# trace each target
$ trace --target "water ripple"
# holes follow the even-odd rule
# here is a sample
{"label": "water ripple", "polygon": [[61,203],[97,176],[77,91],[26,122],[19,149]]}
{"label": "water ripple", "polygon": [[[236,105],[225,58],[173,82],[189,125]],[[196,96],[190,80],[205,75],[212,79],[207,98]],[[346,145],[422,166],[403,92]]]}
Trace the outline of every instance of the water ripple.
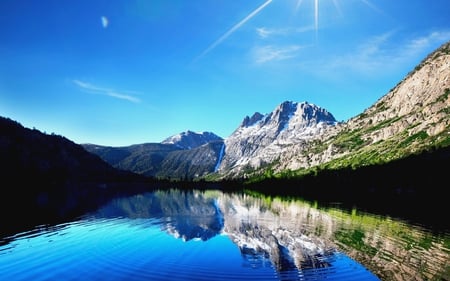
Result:
{"label": "water ripple", "polygon": [[[245,266],[245,261],[238,249],[225,234],[206,241],[185,241],[175,238],[164,231],[160,220],[114,218],[112,219],[88,219],[49,228],[42,226],[28,232],[17,234],[9,245],[0,247],[0,270],[3,280],[171,280],[320,280],[331,276],[343,280],[355,280],[354,268],[347,266],[347,271],[337,272],[335,267],[307,269],[301,270],[293,269],[277,272],[269,261],[260,262],[258,266]],[[338,254],[334,257],[334,262],[338,262],[345,256]]]}
{"label": "water ripple", "polygon": [[85,216],[76,221],[52,226],[42,225],[31,230],[0,239],[0,266],[1,278],[8,281],[37,280],[203,280],[334,280],[342,281],[379,280],[447,280],[449,255],[448,233],[433,233],[425,228],[389,218],[375,216],[354,210],[350,212],[335,209],[321,210],[299,201],[268,200],[248,196],[213,193],[208,194],[175,192],[169,193],[159,192],[114,200],[110,205],[101,206],[100,211]]}

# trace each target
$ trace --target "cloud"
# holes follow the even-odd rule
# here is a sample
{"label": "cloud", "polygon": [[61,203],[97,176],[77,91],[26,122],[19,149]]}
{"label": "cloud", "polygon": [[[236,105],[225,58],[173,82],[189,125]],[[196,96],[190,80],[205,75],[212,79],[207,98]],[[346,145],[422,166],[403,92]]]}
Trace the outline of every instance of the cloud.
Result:
{"label": "cloud", "polygon": [[108,27],[109,21],[107,17],[103,16],[101,18],[101,23],[103,27],[103,28],[107,28]]}
{"label": "cloud", "polygon": [[362,43],[350,52],[343,55],[325,59],[328,63],[320,63],[314,62],[315,65],[322,65],[319,68],[321,72],[334,73],[340,73],[340,70],[348,70],[362,74],[369,75],[377,75],[381,73],[385,73],[398,67],[409,63],[423,57],[424,54],[433,51],[430,49],[449,40],[450,36],[450,30],[445,30],[441,31],[434,31],[422,36],[411,38],[398,42],[396,37],[397,31],[392,31],[373,37]]}
{"label": "cloud", "polygon": [[407,47],[406,45],[407,52],[408,54],[413,55],[417,54],[424,51],[432,45],[439,43],[448,41],[450,38],[450,30],[445,30],[447,31],[434,31],[430,33],[425,36],[414,38],[408,42]]}
{"label": "cloud", "polygon": [[257,33],[260,38],[264,39],[275,36],[286,36],[291,35],[297,33],[302,33],[315,30],[315,27],[312,25],[308,25],[310,26],[298,27],[277,28],[269,28],[263,27],[255,29]]}
{"label": "cloud", "polygon": [[254,57],[256,62],[260,64],[269,62],[270,61],[278,61],[288,59],[297,56],[298,50],[302,47],[298,45],[283,46],[281,47],[277,47],[270,45],[266,45],[268,46],[258,47],[253,50]]}
{"label": "cloud", "polygon": [[395,31],[390,31],[383,34],[376,36],[372,37],[365,42],[360,45],[355,53],[355,55],[359,60],[364,61],[369,60],[374,57],[378,57],[382,56],[384,47],[388,43],[390,38],[395,34]]}
{"label": "cloud", "polygon": [[268,0],[265,2],[249,14],[242,20],[236,24],[218,39],[214,42],[197,57],[196,60],[202,57],[212,50],[220,44],[225,40],[232,34],[241,27],[249,20],[255,16],[261,11],[269,4],[273,1],[272,0]]}
{"label": "cloud", "polygon": [[130,93],[135,94],[137,94],[137,92],[131,91],[125,91],[119,92],[113,89],[99,87],[92,84],[88,83],[78,80],[73,80],[73,83],[79,87],[81,89],[87,92],[94,94],[104,95],[112,97],[129,101],[135,103],[139,103],[140,101],[141,100],[131,95],[130,94]]}
{"label": "cloud", "polygon": [[268,29],[264,27],[260,28],[257,28],[256,30],[258,35],[262,38],[266,38],[270,36],[273,32],[273,30]]}

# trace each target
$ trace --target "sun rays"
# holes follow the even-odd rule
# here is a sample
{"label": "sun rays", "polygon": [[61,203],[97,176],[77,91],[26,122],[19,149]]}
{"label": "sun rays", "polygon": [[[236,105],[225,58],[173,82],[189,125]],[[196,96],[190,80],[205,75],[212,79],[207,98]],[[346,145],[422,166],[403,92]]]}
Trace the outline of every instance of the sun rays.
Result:
{"label": "sun rays", "polygon": [[[325,2],[326,3],[331,4],[336,12],[340,17],[343,17],[343,13],[341,9],[339,0],[296,0],[294,8],[294,11],[297,12],[304,7],[312,8],[313,27],[316,41],[318,40],[318,36],[320,27],[320,19],[321,15],[322,3],[326,6]],[[251,19],[256,16],[265,9],[273,2],[276,0],[266,0],[252,11],[245,17],[234,25],[205,49],[204,49],[202,53],[193,60],[196,61],[203,57],[225,41],[229,37],[248,22]],[[384,12],[369,0],[354,0],[363,4],[376,12],[384,14]],[[260,35],[267,29],[259,28],[258,31]]]}
{"label": "sun rays", "polygon": [[[311,0],[314,8],[313,11],[314,24],[314,28],[316,35],[316,39],[318,35],[319,25],[319,11],[320,1],[318,0]],[[338,1],[339,0],[332,0],[332,2],[335,8],[339,14],[342,14]],[[295,7],[295,11],[298,11],[304,1],[305,0],[297,0],[296,6]]]}
{"label": "sun rays", "polygon": [[267,0],[262,4],[250,13],[243,19],[236,24],[219,38],[215,41],[207,48],[196,58],[196,60],[202,57],[212,50],[213,49],[220,44],[232,34],[245,24],[248,21],[255,16],[260,12],[268,5],[273,1],[271,0]]}
{"label": "sun rays", "polygon": [[[314,30],[315,28],[316,37],[317,39],[319,27],[320,9],[320,3],[324,1],[325,0],[307,0],[305,1],[310,1],[310,4],[314,5],[313,6]],[[384,14],[384,12],[369,0],[360,0],[358,1],[362,3],[371,9],[377,12],[377,13]],[[331,0],[331,2],[339,15],[343,17],[342,9],[341,11],[339,0]],[[298,0],[297,1],[295,5],[295,11],[297,12],[301,7],[305,0]]]}
{"label": "sun rays", "polygon": [[[319,0],[310,0],[313,2],[314,10],[314,26],[316,30],[318,29],[319,21]],[[302,5],[302,3],[305,1],[303,0],[297,0],[296,6],[295,7],[295,11],[298,11]],[[333,3],[336,3],[336,0],[333,0]]]}

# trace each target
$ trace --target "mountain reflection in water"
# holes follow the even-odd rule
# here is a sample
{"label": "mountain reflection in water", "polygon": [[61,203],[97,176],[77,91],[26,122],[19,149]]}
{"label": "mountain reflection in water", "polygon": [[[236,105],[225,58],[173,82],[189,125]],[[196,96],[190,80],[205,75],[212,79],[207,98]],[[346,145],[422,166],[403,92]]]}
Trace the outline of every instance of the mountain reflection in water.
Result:
{"label": "mountain reflection in water", "polygon": [[164,224],[164,229],[171,234],[186,241],[193,239],[200,239],[204,241],[220,233],[223,227],[223,218],[217,205],[214,198],[206,198],[198,193],[175,190],[157,191],[151,193],[141,194],[129,197],[114,199],[109,204],[102,207],[92,215],[93,217],[104,218],[111,218],[124,217],[133,219],[138,218],[156,218],[161,220]]}
{"label": "mountain reflection in water", "polygon": [[196,239],[206,240],[221,233],[226,234],[239,248],[243,256],[251,266],[257,266],[269,259],[278,271],[302,270],[328,267],[338,251],[343,252],[361,263],[383,280],[428,280],[437,279],[450,280],[449,247],[450,240],[448,233],[435,234],[420,226],[408,224],[399,220],[359,212],[355,209],[350,212],[336,208],[321,209],[307,201],[268,197],[237,193],[224,193],[217,191],[182,191],[174,189],[169,191],[159,191],[115,200],[98,211],[95,215],[105,217],[123,216],[132,218],[141,217],[157,217],[163,219],[166,223],[163,227],[166,231],[185,240]]}
{"label": "mountain reflection in water", "polygon": [[[450,233],[435,233],[423,227],[390,218],[360,212],[355,209],[351,211],[334,208],[320,208],[318,204],[301,200],[209,190],[205,191],[172,189],[152,192],[115,199],[82,217],[78,221],[44,229],[40,228],[0,240],[0,272],[11,280],[28,280],[31,276],[35,280],[46,280],[45,276],[72,276],[76,279],[80,273],[73,263],[74,259],[83,261],[84,280],[97,280],[100,275],[109,280],[238,280],[248,279],[275,280],[450,280]],[[23,258],[27,251],[41,252],[45,252],[46,258],[41,259]],[[51,267],[52,273],[47,273],[38,279],[31,271]],[[65,245],[59,254],[48,245]],[[32,247],[33,239],[43,240]],[[83,251],[77,251],[75,247],[82,247]],[[53,255],[59,259],[50,260]]]}
{"label": "mountain reflection in water", "polygon": [[334,245],[307,234],[301,225],[292,224],[292,218],[300,215],[302,210],[298,209],[288,217],[277,214],[263,205],[261,200],[245,195],[232,195],[215,192],[207,192],[203,193],[190,191],[170,190],[137,195],[132,197],[115,199],[109,204],[101,208],[91,216],[99,218],[113,218],[117,217],[140,218],[157,218],[164,222],[163,229],[177,238],[181,238],[186,241],[193,239],[200,239],[204,241],[223,232],[228,235],[239,248],[243,256],[254,263],[269,258],[279,271],[301,268],[313,268],[328,267],[327,257],[331,257],[334,253]]}

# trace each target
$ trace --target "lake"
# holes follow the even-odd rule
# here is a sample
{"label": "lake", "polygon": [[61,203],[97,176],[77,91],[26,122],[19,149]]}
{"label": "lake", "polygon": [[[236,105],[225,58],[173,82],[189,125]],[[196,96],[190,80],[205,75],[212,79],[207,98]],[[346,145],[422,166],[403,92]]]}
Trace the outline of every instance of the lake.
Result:
{"label": "lake", "polygon": [[0,270],[2,280],[252,280],[450,280],[450,233],[446,230],[438,230],[385,215],[378,215],[351,208],[343,208],[338,205],[326,205],[297,198],[287,198],[244,192],[225,192],[218,190],[192,190],[166,189],[115,198],[91,211],[68,221],[54,224],[42,224],[21,232],[0,237]]}

